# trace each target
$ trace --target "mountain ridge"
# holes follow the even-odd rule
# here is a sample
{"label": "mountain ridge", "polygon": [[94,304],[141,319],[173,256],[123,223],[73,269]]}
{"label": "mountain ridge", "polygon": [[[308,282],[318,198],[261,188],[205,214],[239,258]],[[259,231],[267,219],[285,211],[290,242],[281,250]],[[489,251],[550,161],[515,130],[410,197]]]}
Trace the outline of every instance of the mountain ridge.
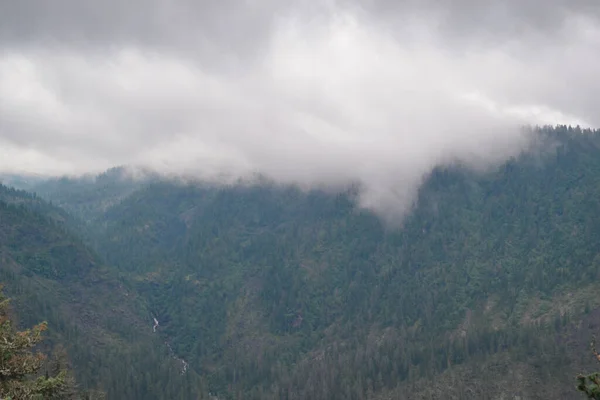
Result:
{"label": "mountain ridge", "polygon": [[[455,398],[579,398],[574,388],[574,375],[595,366],[584,349],[598,323],[598,291],[600,222],[600,132],[560,126],[538,130],[541,145],[486,171],[474,171],[461,164],[437,167],[427,177],[413,209],[400,226],[387,225],[378,215],[357,205],[357,185],[342,193],[308,190],[263,179],[259,183],[221,186],[212,183],[173,181],[163,178],[105,189],[101,183],[80,185],[75,181],[66,182],[89,199],[88,208],[50,182],[40,196],[62,199],[60,205],[83,219],[89,232],[84,241],[112,266],[160,322],[157,332],[169,338],[174,354],[189,363],[189,371],[200,375],[208,390],[220,398],[293,399],[371,399]],[[523,373],[523,380],[510,373],[512,366]]]}

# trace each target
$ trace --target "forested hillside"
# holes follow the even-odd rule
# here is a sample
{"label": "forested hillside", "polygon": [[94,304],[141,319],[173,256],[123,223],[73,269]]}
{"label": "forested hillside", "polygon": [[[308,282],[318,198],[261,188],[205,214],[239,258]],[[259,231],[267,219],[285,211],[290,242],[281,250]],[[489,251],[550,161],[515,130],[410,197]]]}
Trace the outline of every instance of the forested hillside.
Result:
{"label": "forested hillside", "polygon": [[[197,372],[219,398],[270,399],[495,399],[499,398],[578,399],[574,376],[597,367],[587,348],[591,334],[600,330],[600,246],[600,133],[561,126],[538,131],[539,146],[487,172],[474,172],[459,165],[437,167],[421,189],[415,207],[400,226],[390,226],[372,212],[357,207],[354,188],[338,195],[272,183],[217,186],[150,180],[133,190],[123,189],[107,203],[101,186],[88,186],[85,191],[91,202],[105,207],[78,208],[94,235],[91,242],[101,257],[118,270],[130,286],[129,291],[147,303],[159,322],[156,333],[168,339],[175,354],[189,362],[189,370]],[[61,205],[72,211],[80,202],[63,195]],[[45,196],[56,199],[58,195],[46,187]]]}
{"label": "forested hillside", "polygon": [[53,346],[60,344],[66,349],[79,387],[85,390],[101,390],[110,399],[124,398],[131,399],[196,398],[191,393],[200,393],[198,380],[193,373],[181,376],[179,362],[173,359],[165,345],[152,331],[152,320],[145,301],[132,290],[116,271],[109,267],[70,230],[69,215],[32,195],[0,185],[0,280],[5,286],[5,291],[12,299],[13,310],[22,326],[31,326],[43,321],[48,321],[48,339],[45,343],[45,351],[51,354]]}
{"label": "forested hillside", "polygon": [[[84,221],[101,216],[104,211],[112,205],[117,203],[144,185],[157,179],[157,175],[147,170],[116,167],[96,176],[92,175],[87,175],[79,177],[59,177],[47,179],[24,187],[28,190],[32,189],[39,195],[50,201],[54,204],[65,209],[72,215]],[[8,182],[15,182],[14,177]]]}

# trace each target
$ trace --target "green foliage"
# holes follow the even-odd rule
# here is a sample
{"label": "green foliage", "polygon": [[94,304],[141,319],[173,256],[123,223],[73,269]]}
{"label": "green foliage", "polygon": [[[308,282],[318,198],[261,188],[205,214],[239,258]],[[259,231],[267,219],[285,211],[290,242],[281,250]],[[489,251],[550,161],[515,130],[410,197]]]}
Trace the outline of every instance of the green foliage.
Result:
{"label": "green foliage", "polygon": [[97,176],[85,176],[77,178],[66,177],[49,179],[35,184],[32,188],[40,195],[66,210],[71,214],[86,221],[100,214],[109,207],[126,197],[144,184],[155,179],[152,173],[145,171],[137,171],[138,177],[134,179],[133,172],[121,167],[115,167]]}
{"label": "green foliage", "polygon": [[32,328],[24,331],[16,331],[8,314],[8,302],[0,288],[0,397],[10,399],[67,399],[64,395],[68,388],[67,375],[66,370],[57,370],[53,376],[45,375],[35,377],[42,367],[45,356],[40,353],[33,353],[32,349],[42,340],[42,333],[48,328],[45,322],[36,325]]}
{"label": "green foliage", "polygon": [[[596,372],[588,375],[577,375],[577,389],[585,394],[588,399],[596,400],[600,399],[600,373]],[[600,361],[600,355],[597,351],[595,345],[595,336],[590,345],[593,354],[598,361]]]}
{"label": "green foliage", "polygon": [[[570,330],[584,315],[591,319],[600,304],[594,293],[600,272],[600,132],[565,127],[539,129],[537,146],[490,171],[476,173],[460,165],[436,168],[427,178],[413,209],[400,226],[386,225],[376,214],[357,208],[357,187],[335,194],[264,182],[219,187],[158,181],[101,185],[97,180],[85,183],[69,180],[46,188],[44,194],[87,221],[85,238],[103,260],[117,269],[123,285],[161,321],[156,334],[169,342],[176,356],[186,359],[219,398],[272,399],[366,399],[389,393],[413,393],[423,381],[435,386],[436,378],[499,358],[508,366],[527,365],[531,378],[572,387],[572,370],[577,364],[568,351],[573,334]],[[80,269],[57,276],[47,258],[62,257],[59,249],[53,252],[25,253],[20,262],[40,277],[66,280]],[[122,398],[142,398],[152,386],[159,398],[170,398],[147,378],[115,379],[112,393]],[[540,398],[535,389],[523,383],[496,388],[515,396]],[[154,365],[141,350],[128,353],[128,364]],[[480,398],[458,383],[454,383],[459,398]],[[482,373],[483,385],[492,385],[494,378]],[[94,360],[94,368],[106,365]],[[114,318],[115,329],[121,319]]]}
{"label": "green foliage", "polygon": [[598,277],[597,249],[600,221],[600,180],[599,133],[560,127],[537,132],[541,146],[506,163],[496,170],[478,175],[459,165],[435,169],[420,192],[417,204],[400,229],[385,226],[376,215],[356,208],[355,189],[335,195],[267,183],[219,187],[153,182],[107,208],[103,215],[88,218],[99,234],[94,239],[100,255],[129,276],[137,292],[146,298],[161,321],[161,332],[172,340],[173,349],[209,380],[211,389],[224,396],[251,398],[280,398],[291,391],[301,398],[350,398],[395,387],[403,382],[439,374],[451,366],[509,350],[516,359],[540,358],[532,349],[542,349],[545,357],[560,357],[561,350],[552,337],[565,326],[563,313],[556,316],[552,297]]}
{"label": "green foliage", "polygon": [[184,399],[195,398],[189,393],[203,394],[201,379],[193,372],[181,376],[181,366],[174,360],[160,337],[153,334],[151,316],[146,304],[119,275],[117,271],[105,266],[100,258],[79,239],[63,221],[54,218],[64,212],[33,196],[1,186],[0,187],[0,228],[0,280],[5,282],[7,291],[14,300],[16,314],[20,325],[27,326],[44,319],[53,327],[46,342],[51,347],[62,342],[69,355],[78,384],[93,399],[96,391],[104,391],[109,398],[146,399]]}
{"label": "green foliage", "polygon": [[588,399],[592,399],[596,400],[600,399],[600,373],[593,373],[586,376],[581,375],[577,377],[578,382],[577,389],[585,394]]}

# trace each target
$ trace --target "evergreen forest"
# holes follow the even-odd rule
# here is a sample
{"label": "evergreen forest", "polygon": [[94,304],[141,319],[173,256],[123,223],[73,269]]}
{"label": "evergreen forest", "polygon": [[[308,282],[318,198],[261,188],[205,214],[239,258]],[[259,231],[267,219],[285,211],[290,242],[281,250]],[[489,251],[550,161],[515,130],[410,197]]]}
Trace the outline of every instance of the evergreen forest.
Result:
{"label": "evergreen forest", "polygon": [[38,363],[26,385],[49,381],[65,392],[56,398],[156,399],[373,400],[396,399],[599,399],[600,366],[594,340],[600,326],[600,131],[559,126],[535,129],[536,144],[502,164],[480,171],[458,163],[437,166],[426,178],[408,215],[398,224],[389,224],[384,216],[359,206],[360,184],[333,192],[276,183],[265,177],[225,184],[167,178],[150,172],[132,175],[119,166],[94,177],[62,177],[0,187],[0,280],[9,302],[0,310],[2,337],[13,337],[24,330],[37,339],[31,350],[49,356]]}

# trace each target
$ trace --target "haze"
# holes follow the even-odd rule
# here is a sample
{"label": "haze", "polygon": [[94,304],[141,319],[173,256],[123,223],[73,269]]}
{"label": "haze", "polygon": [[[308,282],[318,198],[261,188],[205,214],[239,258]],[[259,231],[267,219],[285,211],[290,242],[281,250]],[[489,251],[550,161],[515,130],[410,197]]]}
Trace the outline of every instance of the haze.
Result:
{"label": "haze", "polygon": [[284,183],[339,186],[359,180],[364,186],[361,205],[400,216],[408,209],[424,176],[435,166],[457,160],[479,167],[500,162],[529,146],[526,124],[577,124],[600,127],[598,105],[600,58],[600,5],[597,1],[529,0],[493,2],[463,0],[450,2],[420,1],[329,1],[320,3],[269,0],[241,1],[152,1],[0,0],[0,172],[29,172],[44,174],[80,174],[123,164],[147,166],[164,173],[210,178],[224,174],[239,176],[259,172]]}

